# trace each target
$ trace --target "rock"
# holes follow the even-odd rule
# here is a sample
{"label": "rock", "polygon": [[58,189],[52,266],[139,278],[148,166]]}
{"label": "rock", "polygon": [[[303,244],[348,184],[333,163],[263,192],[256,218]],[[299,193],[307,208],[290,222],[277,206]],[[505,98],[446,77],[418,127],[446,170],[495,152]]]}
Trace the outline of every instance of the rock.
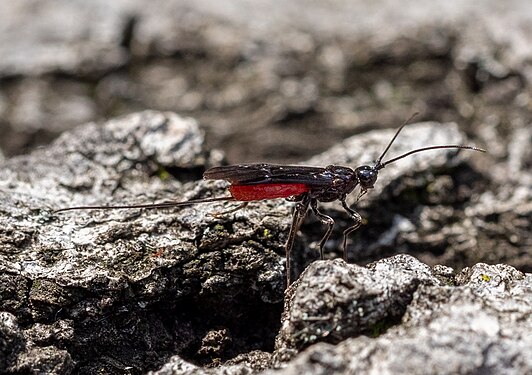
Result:
{"label": "rock", "polygon": [[[481,140],[498,157],[504,157],[508,138],[514,131],[528,126],[530,94],[530,34],[527,26],[531,18],[527,0],[512,0],[504,10],[493,0],[476,4],[439,0],[425,4],[411,0],[400,5],[394,2],[338,1],[322,6],[298,0],[280,4],[270,0],[255,6],[239,0],[230,9],[211,0],[193,1],[172,0],[157,1],[149,8],[140,0],[109,2],[97,0],[78,6],[67,0],[56,0],[45,5],[35,0],[2,3],[0,10],[0,77],[4,77],[0,90],[0,145],[7,155],[19,154],[57,137],[59,133],[83,122],[134,112],[144,108],[174,111],[197,118],[208,132],[209,148],[224,148],[232,162],[257,160],[299,162],[327,149],[347,137],[370,129],[396,126],[416,110],[422,111],[421,120],[455,121]],[[303,7],[306,17],[299,17]]]}
{"label": "rock", "polygon": [[24,337],[18,325],[16,317],[12,314],[2,311],[0,314],[0,371],[5,373],[10,368],[15,365],[17,358],[25,349],[25,342]]}
{"label": "rock", "polygon": [[48,347],[37,347],[26,349],[27,350],[19,355],[16,365],[8,369],[8,372],[19,373],[36,373],[59,374],[64,374],[71,373],[74,369],[74,363],[68,352],[69,351],[59,349],[54,346]]}
{"label": "rock", "polygon": [[[54,144],[27,155],[6,160],[0,167],[0,193],[5,204],[0,220],[0,280],[1,308],[26,328],[8,332],[5,342],[20,342],[7,351],[3,366],[10,372],[35,368],[62,374],[73,370],[80,373],[154,370],[172,355],[178,354],[162,371],[203,371],[201,364],[218,365],[232,358],[220,371],[253,372],[280,364],[322,340],[339,346],[363,334],[377,335],[407,316],[421,313],[408,312],[421,286],[440,287],[456,282],[464,285],[468,270],[453,282],[452,271],[444,267],[433,269],[409,256],[384,259],[365,268],[338,261],[314,262],[288,292],[282,328],[277,340],[277,350],[273,358],[265,352],[272,351],[284,292],[284,243],[291,220],[292,203],[281,201],[254,202],[246,209],[225,216],[216,214],[232,206],[223,202],[163,210],[80,211],[60,213],[52,211],[69,205],[143,203],[227,195],[225,181],[199,181],[203,167],[220,163],[220,153],[203,151],[203,136],[195,122],[172,113],[148,111],[112,120],[102,125],[90,124],[59,138]],[[475,171],[469,162],[478,154],[442,150],[405,159],[383,170],[375,189],[357,205],[371,223],[356,232],[376,254],[405,240],[424,242],[423,227],[408,216],[420,211],[420,199],[407,202],[407,211],[388,202],[404,199],[404,189],[426,189],[427,181],[453,175],[463,169]],[[360,166],[385,148],[393,132],[377,131],[354,137],[309,162],[330,160]],[[454,124],[423,123],[410,125],[395,143],[389,157],[426,145],[428,138],[439,143],[468,143]],[[468,200],[475,186],[459,199],[449,198],[443,183],[426,195],[439,204],[422,210],[439,210],[445,219],[464,216],[469,206],[479,210],[482,203]],[[315,238],[322,238],[322,225],[306,226],[292,255],[296,272],[317,258]],[[521,204],[517,210],[508,201],[497,209],[512,210],[513,215],[527,215],[527,206]],[[338,229],[350,224],[339,216]],[[388,210],[387,216],[373,212],[376,208]],[[375,225],[384,228],[381,233],[370,228]],[[526,194],[514,198],[514,204],[525,198]],[[460,176],[450,184],[461,186]],[[519,278],[520,272],[514,270],[511,277]]]}
{"label": "rock", "polygon": [[[45,342],[32,337],[22,330],[19,325],[15,316],[6,312],[0,312],[0,370],[3,373],[27,373],[36,374],[40,373],[55,374],[64,374],[71,373],[74,368],[74,363],[67,350],[60,349],[53,345],[47,346]],[[31,330],[37,333],[46,331],[48,327],[37,324]],[[62,325],[62,322],[56,322],[55,326]]]}
{"label": "rock", "polygon": [[[37,76],[44,73],[59,72],[70,74],[92,74],[118,68],[125,63],[128,57],[126,49],[120,45],[124,28],[128,20],[123,12],[127,12],[125,1],[103,9],[103,2],[97,4],[80,4],[80,6],[61,1],[45,4],[37,1],[29,0],[12,6],[3,3],[0,12],[0,23],[3,27],[0,53],[5,56],[0,66],[0,76],[32,75]],[[87,37],[87,32],[91,32],[91,38]],[[21,25],[25,25],[22,30]]]}
{"label": "rock", "polygon": [[[419,374],[432,373],[453,374],[489,372],[515,374],[528,373],[532,367],[529,332],[532,321],[531,309],[532,277],[505,265],[478,264],[455,275],[448,275],[445,280],[441,279],[442,266],[431,268],[409,256],[399,255],[373,263],[368,269],[338,261],[314,262],[288,292],[283,324],[273,362],[278,369],[260,372],[267,375],[280,374],[342,374],[346,373]],[[155,374],[175,375],[182,374],[251,374],[259,370],[248,362],[230,363],[214,369],[204,369],[193,365],[176,356]],[[388,317],[398,313],[397,302],[401,301],[400,320],[374,326],[370,332],[364,324],[365,319],[375,319],[375,312]],[[315,342],[293,358],[298,351],[285,347],[290,343],[301,342],[303,348]],[[335,332],[316,329],[321,325],[339,323],[340,316],[344,324],[337,324]],[[272,365],[271,358],[260,354],[268,366]],[[357,274],[371,274],[374,278],[357,278]],[[297,323],[304,324],[298,332],[291,331]],[[393,286],[405,288],[394,293]],[[337,342],[336,346],[325,342]],[[370,308],[348,308],[357,306]]]}
{"label": "rock", "polygon": [[[347,373],[414,374],[436,373],[447,374],[488,373],[523,374],[532,370],[532,339],[528,333],[532,325],[532,277],[505,265],[478,264],[463,271],[445,285],[432,275],[428,267],[414,259],[398,256],[376,262],[367,270],[338,261],[313,263],[291,291],[280,336],[282,345],[293,342],[297,336],[297,342],[342,341],[336,345],[321,343],[309,347],[278,371],[268,371],[264,374],[343,374]],[[363,322],[371,319],[374,311],[387,311],[391,315],[404,292],[386,289],[386,285],[400,285],[404,281],[410,299],[403,299],[403,319],[391,327],[381,326],[385,331],[370,331],[370,336],[359,335],[369,328]],[[356,272],[374,275],[374,284],[366,277],[356,278]],[[317,327],[328,325],[329,329],[317,331]],[[410,275],[401,282],[402,275]],[[293,330],[299,322],[297,333]],[[379,273],[388,277],[378,278]],[[332,328],[340,328],[334,334]]]}
{"label": "rock", "polygon": [[281,330],[276,341],[276,350],[293,350],[300,351],[317,342],[323,341],[336,344],[350,337],[363,334],[375,336],[402,317],[415,292],[420,284],[439,285],[439,281],[431,272],[428,266],[409,256],[397,256],[371,264],[368,268],[359,266],[346,264],[343,260],[313,262],[304,272],[297,283],[291,287],[286,296],[286,303]]}
{"label": "rock", "polygon": [[28,155],[7,160],[0,168],[0,192],[4,206],[0,219],[0,310],[14,314],[27,328],[21,335],[34,344],[18,354],[18,362],[9,361],[4,365],[11,371],[35,368],[50,369],[51,373],[68,373],[75,362],[78,374],[131,368],[139,371],[149,365],[153,368],[170,353],[195,352],[206,330],[226,332],[227,344],[214,351],[218,344],[209,338],[197,355],[207,361],[231,357],[245,348],[268,349],[268,336],[272,346],[279,313],[283,296],[283,261],[276,252],[282,253],[282,242],[290,218],[289,207],[268,202],[258,203],[256,208],[224,217],[212,216],[232,205],[223,203],[157,211],[122,210],[114,211],[80,211],[60,214],[52,211],[68,205],[103,204],[179,200],[207,195],[226,194],[223,182],[185,182],[201,176],[202,166],[216,162],[218,156],[202,151],[203,136],[194,121],[173,114],[148,111],[109,121],[102,126],[91,124],[63,136],[51,146]]}
{"label": "rock", "polygon": [[216,368],[203,368],[194,365],[184,360],[178,356],[174,356],[162,367],[157,371],[149,372],[150,375],[177,375],[181,374],[185,375],[241,375],[254,373],[267,369],[271,364],[271,354],[257,351],[252,352],[240,355],[231,360],[226,362],[223,366]]}

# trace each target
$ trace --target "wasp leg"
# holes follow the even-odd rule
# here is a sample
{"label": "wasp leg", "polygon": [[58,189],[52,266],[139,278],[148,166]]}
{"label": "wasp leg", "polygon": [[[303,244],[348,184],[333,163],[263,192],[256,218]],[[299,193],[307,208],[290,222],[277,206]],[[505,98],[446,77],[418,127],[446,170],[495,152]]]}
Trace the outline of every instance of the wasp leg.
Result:
{"label": "wasp leg", "polygon": [[361,190],[358,195],[356,201],[357,204],[359,200],[367,193],[367,189],[361,189]]}
{"label": "wasp leg", "polygon": [[323,224],[327,225],[327,230],[322,238],[319,243],[320,253],[320,259],[323,260],[324,258],[323,253],[323,249],[326,242],[329,238],[333,230],[334,221],[331,217],[324,214],[319,211],[317,204],[317,200],[311,200],[311,207],[313,212],[319,219]]}
{"label": "wasp leg", "polygon": [[355,221],[354,225],[344,230],[343,235],[343,257],[346,262],[347,262],[347,236],[352,232],[358,229],[360,226],[362,222],[362,218],[358,212],[348,206],[344,197],[341,201],[343,207],[349,214],[354,221]]}
{"label": "wasp leg", "polygon": [[231,209],[225,211],[219,212],[214,212],[209,214],[211,217],[218,218],[237,211],[246,207],[249,203],[250,202],[244,202],[239,205]]}
{"label": "wasp leg", "polygon": [[290,265],[290,255],[298,229],[299,229],[305,217],[310,203],[310,199],[308,195],[304,194],[301,201],[296,204],[293,215],[293,220],[285,247],[286,257],[286,269],[287,289],[290,285],[291,270]]}

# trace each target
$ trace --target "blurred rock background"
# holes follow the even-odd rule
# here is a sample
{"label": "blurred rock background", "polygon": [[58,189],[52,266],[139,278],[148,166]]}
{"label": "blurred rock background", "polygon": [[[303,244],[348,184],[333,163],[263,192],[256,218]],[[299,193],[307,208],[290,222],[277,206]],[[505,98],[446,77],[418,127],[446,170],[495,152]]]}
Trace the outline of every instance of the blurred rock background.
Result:
{"label": "blurred rock background", "polygon": [[512,149],[508,145],[530,135],[532,34],[530,30],[532,6],[527,0],[462,2],[454,0],[427,2],[415,1],[312,1],[294,0],[286,2],[236,0],[222,3],[210,0],[149,1],[129,0],[106,1],[22,0],[0,3],[0,147],[6,156],[24,153],[49,141],[65,130],[91,120],[99,120],[148,108],[174,111],[197,118],[206,131],[209,147],[225,149],[230,162],[255,161],[284,162],[305,160],[348,136],[376,127],[395,127],[415,111],[422,112],[418,120],[455,121],[478,143],[488,148],[494,159],[511,158]]}

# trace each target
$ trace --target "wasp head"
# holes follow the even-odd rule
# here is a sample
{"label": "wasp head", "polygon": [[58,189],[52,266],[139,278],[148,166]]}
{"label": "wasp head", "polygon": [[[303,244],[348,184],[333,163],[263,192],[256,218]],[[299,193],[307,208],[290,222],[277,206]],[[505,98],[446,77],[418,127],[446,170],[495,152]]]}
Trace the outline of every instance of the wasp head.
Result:
{"label": "wasp head", "polygon": [[366,165],[356,168],[355,173],[362,190],[366,190],[372,188],[373,188],[378,176],[378,169],[374,167]]}

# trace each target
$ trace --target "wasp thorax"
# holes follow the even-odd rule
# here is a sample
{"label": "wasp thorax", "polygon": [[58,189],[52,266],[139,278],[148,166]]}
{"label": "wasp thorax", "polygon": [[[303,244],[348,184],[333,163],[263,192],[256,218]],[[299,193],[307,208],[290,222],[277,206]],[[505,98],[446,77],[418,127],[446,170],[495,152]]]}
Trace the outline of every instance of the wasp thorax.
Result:
{"label": "wasp thorax", "polygon": [[356,175],[361,186],[361,188],[366,189],[373,188],[378,176],[378,170],[371,166],[360,166],[355,171]]}

